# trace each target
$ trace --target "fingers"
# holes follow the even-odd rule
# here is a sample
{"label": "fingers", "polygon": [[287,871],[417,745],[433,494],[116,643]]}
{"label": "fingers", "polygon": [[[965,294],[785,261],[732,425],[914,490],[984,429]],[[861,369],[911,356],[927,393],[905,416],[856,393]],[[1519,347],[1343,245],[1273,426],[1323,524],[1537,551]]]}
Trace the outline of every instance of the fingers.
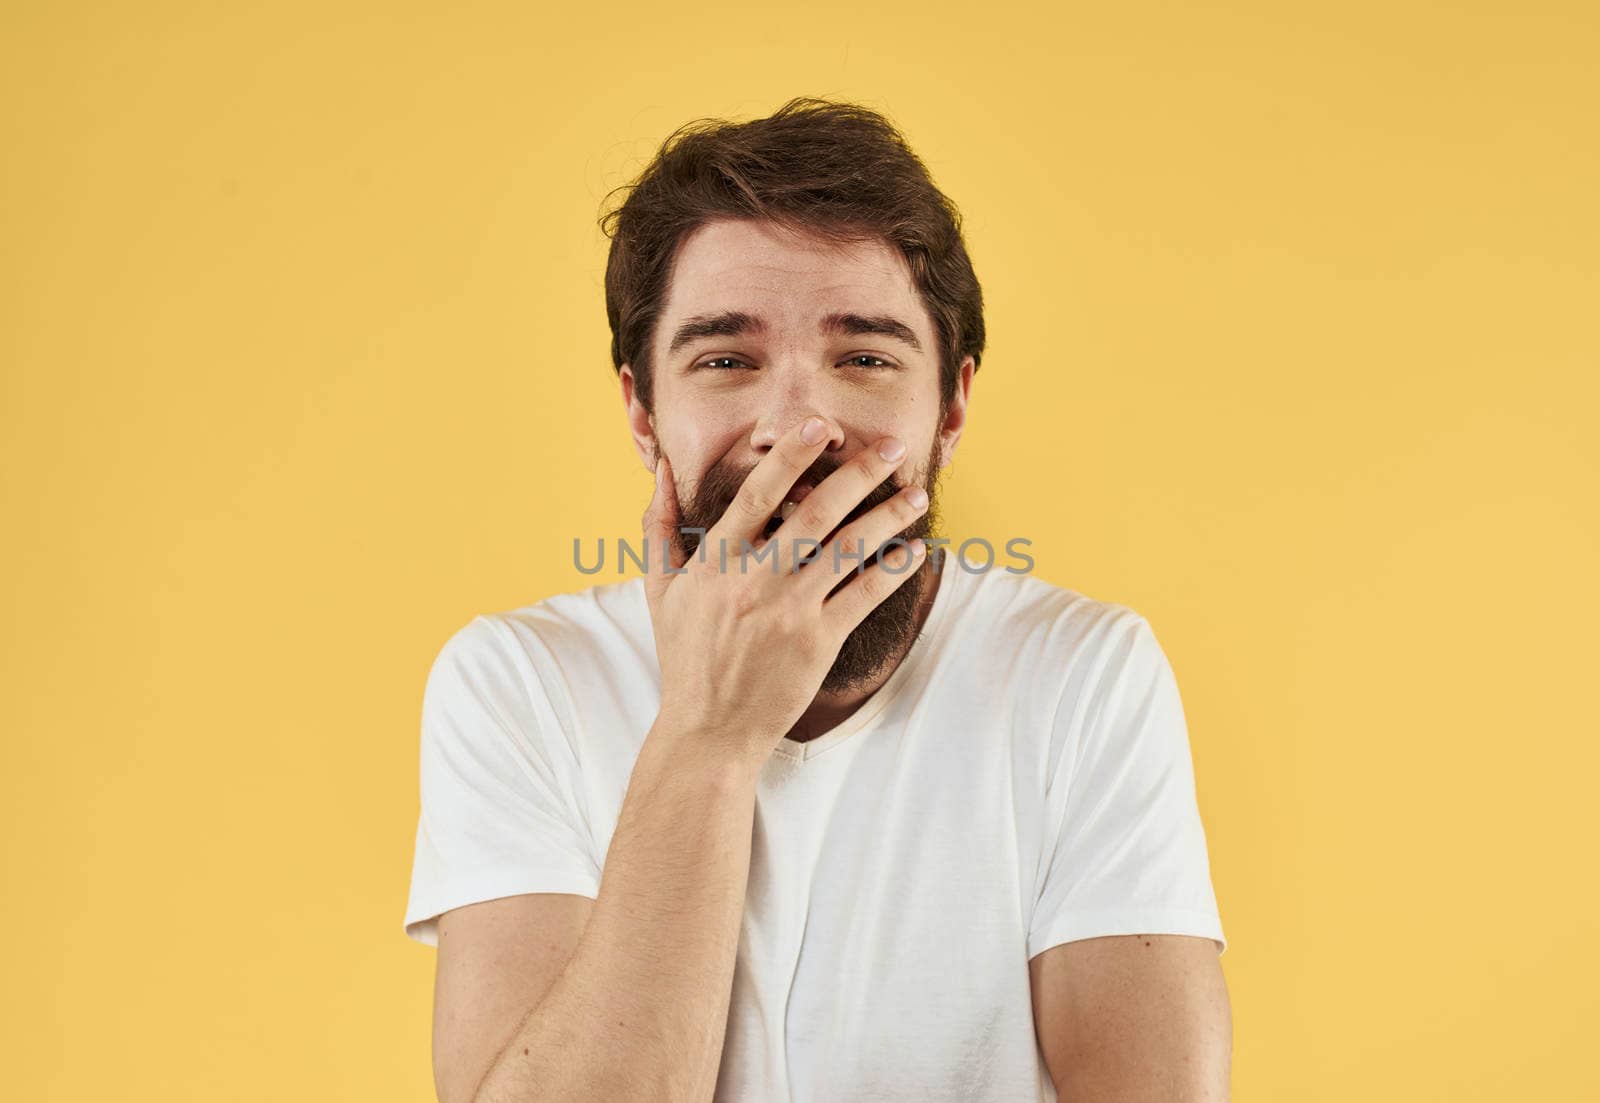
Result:
{"label": "fingers", "polygon": [[879,504],[867,513],[840,529],[835,539],[822,547],[798,574],[803,584],[812,587],[820,598],[830,592],[845,575],[863,570],[873,562],[879,549],[915,523],[928,508],[929,500],[924,487],[912,486],[903,489],[892,498]]}
{"label": "fingers", "polygon": [[869,563],[868,567],[823,603],[823,618],[841,640],[852,631],[891,593],[917,573],[926,559],[926,544],[919,538],[906,545],[897,545]]}
{"label": "fingers", "polygon": [[813,414],[780,439],[747,476],[738,493],[722,517],[707,533],[703,542],[716,547],[715,541],[722,540],[730,554],[736,554],[746,540],[754,547],[763,535],[767,522],[778,510],[788,492],[821,452],[829,436],[829,427],[823,418]]}
{"label": "fingers", "polygon": [[[806,495],[773,536],[778,543],[778,572],[792,573],[800,559],[813,554],[822,541],[888,477],[903,460],[906,452],[904,443],[893,437],[885,437],[872,446],[865,448]],[[884,535],[883,540],[906,525],[902,524]],[[829,552],[824,555],[831,567],[833,555]],[[874,551],[878,545],[872,542],[867,548]]]}
{"label": "fingers", "polygon": [[655,491],[642,519],[646,572],[645,581],[647,597],[653,602],[664,590],[678,568],[683,567],[684,559],[675,539],[679,522],[675,484],[668,459],[663,451],[657,456]]}

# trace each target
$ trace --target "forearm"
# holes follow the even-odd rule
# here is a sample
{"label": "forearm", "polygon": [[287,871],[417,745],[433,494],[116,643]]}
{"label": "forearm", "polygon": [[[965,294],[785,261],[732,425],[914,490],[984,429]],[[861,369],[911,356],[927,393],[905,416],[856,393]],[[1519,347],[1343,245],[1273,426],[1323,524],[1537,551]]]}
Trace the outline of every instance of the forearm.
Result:
{"label": "forearm", "polygon": [[752,762],[730,762],[709,752],[710,742],[657,725],[647,737],[634,768],[606,858],[599,893],[583,935],[563,971],[490,1068],[474,1098],[481,1103],[591,1099],[710,1100],[720,1063],[749,866],[757,768]]}

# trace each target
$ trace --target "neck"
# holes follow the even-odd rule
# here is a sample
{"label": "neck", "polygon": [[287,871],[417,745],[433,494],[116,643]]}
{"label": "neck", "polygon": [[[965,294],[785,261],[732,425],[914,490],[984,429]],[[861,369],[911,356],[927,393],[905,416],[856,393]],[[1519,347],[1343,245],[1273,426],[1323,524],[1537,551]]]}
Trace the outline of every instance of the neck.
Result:
{"label": "neck", "polygon": [[838,691],[821,690],[786,736],[796,742],[807,742],[824,734],[846,720],[883,686],[903,661],[930,613],[940,585],[942,572],[933,570],[931,556],[919,569],[924,578],[922,595],[919,599],[912,630],[904,647],[882,665],[867,683]]}

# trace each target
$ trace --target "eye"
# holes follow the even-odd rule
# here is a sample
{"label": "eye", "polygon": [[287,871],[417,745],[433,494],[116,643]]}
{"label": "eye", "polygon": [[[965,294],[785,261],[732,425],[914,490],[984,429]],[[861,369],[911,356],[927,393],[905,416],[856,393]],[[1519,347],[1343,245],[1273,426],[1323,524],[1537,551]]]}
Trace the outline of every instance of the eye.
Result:
{"label": "eye", "polygon": [[725,363],[750,367],[746,363],[736,358],[728,356],[721,356],[700,362],[697,366],[707,368],[714,370],[735,370],[732,368],[725,368],[717,367],[717,365]]}
{"label": "eye", "polygon": [[849,358],[844,363],[849,363],[860,360],[871,360],[877,362],[873,365],[862,365],[868,367],[878,367],[891,368],[894,366],[886,361],[870,354],[859,354]]}

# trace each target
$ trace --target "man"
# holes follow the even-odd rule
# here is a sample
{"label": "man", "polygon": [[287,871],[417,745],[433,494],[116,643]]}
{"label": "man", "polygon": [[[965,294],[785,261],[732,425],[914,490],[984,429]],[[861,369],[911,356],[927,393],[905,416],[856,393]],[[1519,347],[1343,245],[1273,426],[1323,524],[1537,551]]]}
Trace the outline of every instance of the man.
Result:
{"label": "man", "polygon": [[1225,1100],[1228,1090],[1232,1020],[1218,957],[1225,943],[1211,884],[1182,707],[1169,663],[1142,615],[1023,575],[928,553],[935,483],[961,436],[984,339],[981,296],[952,210],[890,124],[864,107],[801,99],[756,122],[687,128],[672,136],[614,214],[606,288],[615,363],[635,447],[657,481],[642,527],[648,574],[471,620],[435,659],[424,696],[420,815],[406,933],[438,948],[433,1046],[441,1100]]}

